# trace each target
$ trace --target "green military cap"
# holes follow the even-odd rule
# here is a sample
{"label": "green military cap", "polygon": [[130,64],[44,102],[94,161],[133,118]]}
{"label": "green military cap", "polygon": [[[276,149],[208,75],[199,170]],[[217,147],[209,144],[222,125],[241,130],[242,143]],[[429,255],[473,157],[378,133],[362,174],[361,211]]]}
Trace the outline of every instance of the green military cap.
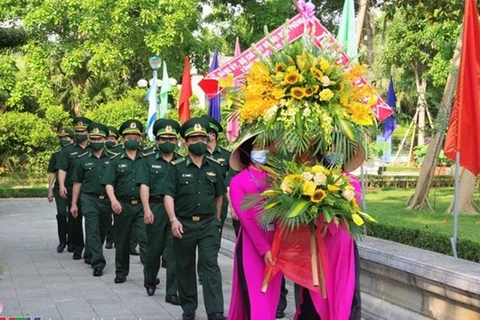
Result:
{"label": "green military cap", "polygon": [[91,120],[85,117],[75,117],[73,121],[75,129],[76,130],[80,131],[87,130],[88,125],[92,122]]}
{"label": "green military cap", "polygon": [[112,136],[116,138],[117,139],[119,138],[119,134],[118,130],[114,127],[112,126],[108,126],[109,136]]}
{"label": "green military cap", "polygon": [[119,131],[121,135],[132,134],[134,134],[141,135],[143,131],[143,126],[141,122],[137,120],[133,119],[124,122],[120,127]]}
{"label": "green military cap", "polygon": [[96,123],[92,122],[87,128],[88,132],[90,137],[106,137],[109,135],[109,131],[107,127],[105,125],[98,123]]}
{"label": "green military cap", "polygon": [[63,127],[59,130],[58,135],[58,137],[61,138],[65,137],[69,137],[73,139],[74,139],[74,134],[72,130],[68,128],[63,128]]}
{"label": "green military cap", "polygon": [[199,117],[195,117],[190,119],[183,124],[180,130],[180,133],[183,138],[188,138],[186,137],[193,136],[202,135],[207,136],[207,133],[209,128],[209,124],[207,120],[203,118]]}
{"label": "green military cap", "polygon": [[209,132],[213,131],[217,134],[223,131],[223,128],[221,124],[214,118],[209,115],[203,115],[202,118],[207,120],[209,124]]}
{"label": "green military cap", "polygon": [[176,137],[180,130],[180,126],[179,123],[174,120],[170,119],[160,119],[156,120],[153,126],[153,131],[154,135],[158,137],[161,136],[171,136]]}

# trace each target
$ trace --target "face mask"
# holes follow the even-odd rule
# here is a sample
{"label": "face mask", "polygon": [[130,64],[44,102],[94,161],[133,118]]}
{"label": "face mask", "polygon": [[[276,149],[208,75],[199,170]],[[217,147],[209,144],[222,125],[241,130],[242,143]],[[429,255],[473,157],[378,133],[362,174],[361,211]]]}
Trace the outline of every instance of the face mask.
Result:
{"label": "face mask", "polygon": [[207,144],[206,144],[202,142],[196,142],[198,143],[190,144],[188,146],[188,150],[194,154],[195,155],[200,156],[204,154],[207,150]]}
{"label": "face mask", "polygon": [[71,144],[71,141],[67,140],[60,140],[60,144],[62,148],[66,147],[67,145]]}
{"label": "face mask", "polygon": [[90,142],[90,146],[94,151],[98,151],[102,149],[104,147],[105,143],[103,142],[96,142],[94,143]]}
{"label": "face mask", "polygon": [[78,143],[81,143],[87,140],[88,138],[88,136],[86,135],[77,135],[76,133],[75,138]]}
{"label": "face mask", "polygon": [[135,140],[128,140],[127,142],[126,140],[124,144],[126,149],[131,150],[137,150],[139,147],[139,141]]}
{"label": "face mask", "polygon": [[328,153],[324,156],[322,161],[325,166],[328,167],[333,167],[340,163],[343,163],[344,159],[343,154],[334,152],[330,152],[332,153]]}
{"label": "face mask", "polygon": [[254,162],[256,164],[262,165],[266,164],[268,157],[269,150],[252,150],[250,154],[250,157],[253,163]]}
{"label": "face mask", "polygon": [[109,141],[105,142],[105,144],[108,149],[110,149],[115,146],[115,142],[113,141]]}
{"label": "face mask", "polygon": [[164,143],[158,145],[159,150],[162,152],[166,154],[168,154],[172,153],[175,149],[176,148],[176,144],[168,142],[164,142]]}

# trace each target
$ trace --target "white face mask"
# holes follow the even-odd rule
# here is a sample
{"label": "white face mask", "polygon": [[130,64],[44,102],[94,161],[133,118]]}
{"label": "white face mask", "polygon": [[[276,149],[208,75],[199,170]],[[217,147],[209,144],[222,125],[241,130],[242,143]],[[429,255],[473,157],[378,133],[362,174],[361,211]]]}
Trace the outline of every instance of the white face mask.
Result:
{"label": "white face mask", "polygon": [[253,163],[254,162],[256,164],[262,165],[266,164],[268,157],[269,151],[267,150],[252,150],[250,154],[250,157]]}

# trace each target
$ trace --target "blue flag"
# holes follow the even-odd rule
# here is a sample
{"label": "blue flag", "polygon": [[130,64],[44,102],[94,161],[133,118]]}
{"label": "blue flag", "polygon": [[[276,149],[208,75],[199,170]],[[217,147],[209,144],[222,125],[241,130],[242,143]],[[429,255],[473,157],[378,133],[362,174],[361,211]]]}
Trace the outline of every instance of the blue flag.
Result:
{"label": "blue flag", "polygon": [[[213,98],[209,99],[209,110],[208,114],[220,123],[221,121],[220,101],[221,97],[220,94],[216,94]],[[217,49],[215,49],[209,72],[213,71],[219,67],[218,57],[218,53]]]}
{"label": "blue flag", "polygon": [[[397,125],[397,122],[394,116],[394,114],[391,115],[391,116],[387,118],[384,122],[383,129],[383,133],[382,135],[386,141],[390,136],[391,136],[394,130]],[[394,111],[396,103],[396,98],[394,90],[393,79],[391,78],[390,80],[389,87],[387,95],[387,103]]]}

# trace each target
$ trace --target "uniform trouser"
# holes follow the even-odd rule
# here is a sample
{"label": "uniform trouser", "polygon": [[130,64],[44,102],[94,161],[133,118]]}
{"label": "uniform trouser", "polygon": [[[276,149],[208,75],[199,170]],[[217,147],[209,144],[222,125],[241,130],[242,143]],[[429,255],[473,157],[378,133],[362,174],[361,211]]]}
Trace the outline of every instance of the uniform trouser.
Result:
{"label": "uniform trouser", "polygon": [[130,251],[130,241],[132,228],[135,228],[140,249],[140,257],[143,262],[145,260],[146,252],[146,230],[143,218],[143,212],[141,204],[132,205],[127,202],[121,201],[122,210],[120,214],[114,214],[115,234],[116,249],[115,256],[116,276],[127,276],[129,273]]}
{"label": "uniform trouser", "polygon": [[138,243],[136,232],[136,231],[133,227],[130,237],[130,249],[136,249],[136,247]]}
{"label": "uniform trouser", "polygon": [[[78,215],[75,219],[70,211],[70,206],[69,208],[68,227],[69,243],[73,249],[73,253],[81,254],[85,246],[84,240],[83,229],[83,218],[81,204],[80,202],[77,203],[78,211]],[[67,193],[68,191],[67,203],[71,205],[72,201],[72,190],[68,188]]]}
{"label": "uniform trouser", "polygon": [[176,262],[175,255],[173,249],[173,236],[171,230],[171,224],[169,223],[167,227],[166,246],[163,253],[162,258],[165,262],[166,266],[166,294],[169,295],[177,294],[178,289],[177,286],[177,281]]}
{"label": "uniform trouser", "polygon": [[[145,283],[151,285],[155,286],[155,282],[159,271],[161,262],[159,257],[169,253],[166,249],[169,244],[171,249],[172,243],[171,227],[168,220],[168,216],[165,210],[163,203],[149,203],[154,216],[154,223],[150,225],[146,225],[147,238],[146,261],[145,259],[144,269]],[[176,294],[177,292],[175,266],[175,260],[170,251],[170,255],[166,260],[167,273],[166,282],[166,294]]]}
{"label": "uniform trouser", "polygon": [[103,255],[103,245],[108,227],[111,223],[111,204],[108,198],[102,200],[90,195],[81,193],[80,200],[82,207],[83,215],[85,219],[86,242],[88,243],[88,252],[84,253],[86,257],[87,253],[91,259],[91,266],[95,269],[102,269],[105,267],[106,261]]}
{"label": "uniform trouser", "polygon": [[218,255],[220,244],[220,235],[221,223],[213,214],[199,221],[195,221],[187,219],[179,219],[183,226],[183,234],[181,239],[177,238],[173,238],[173,249],[175,254],[178,290],[181,304],[183,311],[195,311],[198,306],[198,298],[196,282],[196,251],[198,246],[199,263],[201,263],[200,269],[202,270],[202,282],[205,308],[207,314],[216,313],[223,313],[223,297],[221,272],[218,263]]}
{"label": "uniform trouser", "polygon": [[69,210],[67,200],[63,198],[55,191],[55,200],[57,213],[56,217],[57,221],[57,231],[60,244],[67,244],[68,224],[68,214]]}
{"label": "uniform trouser", "polygon": [[[110,224],[108,227],[106,235],[106,241],[108,242],[112,242],[112,244],[115,240],[114,235],[114,225],[115,224],[111,223]],[[111,221],[113,221],[113,217],[114,213],[110,213],[110,217]]]}

